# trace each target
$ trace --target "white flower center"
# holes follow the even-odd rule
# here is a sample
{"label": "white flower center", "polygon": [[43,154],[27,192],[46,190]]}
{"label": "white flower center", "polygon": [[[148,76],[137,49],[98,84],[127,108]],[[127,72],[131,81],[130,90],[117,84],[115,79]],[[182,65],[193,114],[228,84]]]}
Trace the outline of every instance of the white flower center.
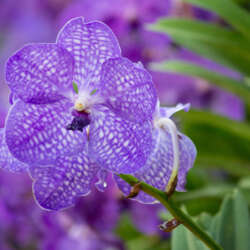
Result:
{"label": "white flower center", "polygon": [[102,103],[103,101],[103,100],[97,93],[91,94],[91,91],[89,91],[83,90],[85,91],[81,91],[77,96],[74,103],[74,109],[80,112],[83,111],[90,113],[91,109],[92,108],[94,104]]}
{"label": "white flower center", "polygon": [[90,109],[91,97],[89,93],[87,92],[82,92],[77,96],[77,100],[76,98],[74,105],[74,109],[80,112],[81,111],[88,111],[86,110]]}

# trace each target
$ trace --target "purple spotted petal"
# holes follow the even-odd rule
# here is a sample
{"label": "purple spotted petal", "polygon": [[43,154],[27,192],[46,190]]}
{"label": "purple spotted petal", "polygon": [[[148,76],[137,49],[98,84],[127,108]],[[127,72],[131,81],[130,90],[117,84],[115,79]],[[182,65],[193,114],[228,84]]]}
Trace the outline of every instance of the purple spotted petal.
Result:
{"label": "purple spotted petal", "polygon": [[18,173],[26,171],[28,167],[28,165],[24,163],[19,161],[15,158],[12,155],[9,151],[9,150],[5,142],[4,133],[4,129],[0,129],[0,168],[7,170],[11,172]]}
{"label": "purple spotted petal", "polygon": [[69,131],[65,129],[67,125],[71,123],[72,119],[71,111],[72,103],[66,99],[63,99],[59,101],[51,104],[42,104],[38,105],[34,104],[28,104],[21,101],[16,102],[9,113],[6,126],[6,142],[12,154],[21,161],[28,163],[46,164],[51,163],[59,156],[75,154],[79,152],[84,146],[84,142],[86,142],[86,135],[78,131]]}
{"label": "purple spotted petal", "polygon": [[118,116],[106,107],[102,106],[92,114],[92,122],[90,125],[90,133],[89,137],[90,149],[90,154],[97,162],[104,169],[120,173],[132,173],[139,170],[145,163],[151,150],[152,142],[152,128],[151,123],[147,122],[143,123],[135,123],[125,120]]}
{"label": "purple spotted petal", "polygon": [[180,149],[181,153],[180,162],[180,170],[178,176],[178,181],[176,189],[178,191],[185,191],[186,177],[187,173],[189,170],[193,165],[194,164],[197,153],[197,152],[196,148],[191,139],[183,134],[180,134],[181,139],[180,140]]}
{"label": "purple spotted petal", "polygon": [[6,66],[6,79],[11,90],[21,99],[26,102],[35,103],[49,103],[60,99],[62,94],[72,89],[73,73],[73,57],[65,49],[61,48],[55,44],[31,44],[24,47],[11,57],[9,59]]}
{"label": "purple spotted petal", "polygon": [[[173,163],[173,150],[171,140],[171,135],[167,132],[160,130],[155,130],[154,137],[154,143],[152,152],[148,161],[145,167],[133,175],[140,180],[145,182],[161,190],[165,190],[169,180],[172,171]],[[178,175],[178,181],[176,189],[178,191],[185,191],[184,186],[186,182],[186,175],[188,171],[193,165],[196,155],[196,149],[194,145],[190,139],[184,135],[180,134],[179,144],[180,156],[180,163]],[[127,195],[129,194],[131,187],[121,179],[115,175],[115,179],[117,183],[119,188]],[[141,202],[146,203],[153,203],[156,201],[152,197],[141,191],[135,199]]]}
{"label": "purple spotted petal", "polygon": [[86,195],[90,192],[92,183],[98,169],[97,166],[90,162],[87,153],[86,148],[84,151],[74,156],[62,157],[57,159],[56,163],[54,165],[35,167],[30,168],[30,173],[32,177],[35,180],[33,184],[33,192],[38,203],[41,207],[50,210],[58,210],[73,206],[77,197]]}
{"label": "purple spotted petal", "polygon": [[138,67],[130,61],[128,59],[120,57],[121,58],[110,59],[104,63],[102,68],[101,75],[101,94],[107,98],[107,102],[112,108],[117,115],[129,120],[136,121],[143,121],[147,119],[151,119],[153,113],[155,109],[157,97],[155,91],[150,74],[145,70],[140,67]]}
{"label": "purple spotted petal", "polygon": [[101,66],[103,62],[110,58],[115,57],[119,57],[121,53],[120,48],[118,42],[111,29],[103,23],[95,21],[93,22],[85,23],[82,17],[78,17],[71,20],[65,25],[59,33],[57,39],[57,44],[65,48],[73,55],[75,62],[74,77],[74,81],[79,85],[87,86],[91,83],[99,81],[100,77]]}

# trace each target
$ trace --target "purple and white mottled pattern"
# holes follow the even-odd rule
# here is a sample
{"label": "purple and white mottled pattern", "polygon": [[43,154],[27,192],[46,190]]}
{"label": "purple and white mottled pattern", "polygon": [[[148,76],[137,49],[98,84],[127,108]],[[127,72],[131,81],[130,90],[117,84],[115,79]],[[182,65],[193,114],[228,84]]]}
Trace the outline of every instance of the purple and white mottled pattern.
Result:
{"label": "purple and white mottled pattern", "polygon": [[191,139],[183,134],[180,134],[180,146],[179,144],[181,154],[180,161],[180,170],[178,174],[178,181],[176,189],[178,191],[185,191],[186,177],[187,174],[190,169],[193,165],[195,161],[197,155],[197,151],[195,146]]}
{"label": "purple and white mottled pattern", "polygon": [[4,129],[0,129],[0,168],[7,170],[11,172],[18,173],[26,171],[28,169],[28,165],[15,159],[9,151],[9,150],[5,142]]}
{"label": "purple and white mottled pattern", "polygon": [[[90,189],[90,183],[100,170],[124,173],[131,173],[137,171],[145,165],[152,146],[152,118],[156,103],[156,96],[151,77],[143,68],[120,56],[120,50],[119,45],[113,33],[105,24],[98,22],[84,23],[83,18],[75,18],[68,22],[59,33],[56,44],[34,44],[26,46],[11,57],[7,64],[6,79],[12,89],[14,103],[8,115],[5,132],[6,143],[12,155],[17,159],[30,165],[30,170],[35,181],[34,192],[39,204],[46,209],[56,210],[70,206],[74,203],[76,197],[87,193]],[[84,159],[83,172],[79,172],[80,167],[77,167],[76,158],[79,152],[97,163],[94,167]],[[75,178],[78,182],[81,175],[82,180],[80,184],[73,181],[74,185],[65,187],[63,179],[70,182]],[[73,93],[73,81],[77,82],[79,93]],[[84,115],[84,119],[75,119]],[[105,179],[101,175],[102,183]]]}
{"label": "purple and white mottled pattern", "polygon": [[93,163],[89,160],[86,147],[83,152],[78,154],[74,156],[62,157],[58,158],[55,164],[47,166],[32,166],[30,169],[31,177],[35,180],[33,184],[33,191],[37,201],[40,206],[46,209],[53,210],[59,210],[71,206],[75,203],[76,198],[80,196],[86,195],[90,192],[93,181],[99,168]]}
{"label": "purple and white mottled pattern", "polygon": [[7,118],[6,127],[6,142],[12,154],[19,160],[28,163],[46,164],[54,162],[58,156],[62,156],[66,155],[75,154],[83,149],[86,142],[86,135],[78,131],[69,131],[64,127],[72,121],[72,117],[70,111],[72,103],[66,99],[63,99],[59,101],[49,104],[42,104],[38,105],[25,103],[21,101],[17,101],[12,108]]}
{"label": "purple and white mottled pattern", "polygon": [[[153,135],[153,148],[145,166],[133,175],[140,180],[145,182],[155,187],[156,188],[164,191],[166,188],[172,172],[174,161],[173,143],[171,134],[166,128],[162,129],[162,128],[155,127]],[[176,188],[177,191],[185,191],[186,176],[189,169],[193,166],[196,155],[196,149],[192,141],[186,136],[178,132],[179,138],[179,163],[178,180]],[[125,195],[129,195],[131,188],[129,184],[128,184],[119,177],[115,176],[114,178],[118,185]],[[135,199],[143,203],[154,203],[155,199],[143,192],[140,192]],[[174,108],[161,108],[159,116],[154,119],[159,119],[162,117],[168,117],[166,116],[161,116],[164,110],[166,115],[168,112],[171,116],[174,112]],[[182,109],[186,109],[187,105],[177,105],[175,108],[175,112],[176,112]]]}
{"label": "purple and white mottled pattern", "polygon": [[83,17],[78,17],[69,21],[62,29],[59,33],[57,39],[57,44],[67,49],[74,57],[75,64],[74,69],[74,81],[80,86],[86,86],[90,85],[99,81],[100,77],[101,66],[107,59],[121,56],[121,51],[117,40],[110,28],[103,23],[97,21],[93,22],[85,23]]}
{"label": "purple and white mottled pattern", "polygon": [[102,168],[119,173],[132,173],[143,167],[151,150],[152,142],[152,129],[151,122],[136,123],[125,120],[118,116],[106,107],[101,106],[93,113],[92,117],[95,122],[91,123],[89,139],[90,143],[90,154]]}
{"label": "purple and white mottled pattern", "polygon": [[135,121],[141,121],[145,120],[152,119],[152,112],[155,107],[157,99],[151,76],[146,70],[139,66],[137,66],[127,59],[119,57],[121,58],[110,59],[103,64],[101,73],[101,77],[100,84],[101,94],[107,98],[107,102],[118,116]]}
{"label": "purple and white mottled pattern", "polygon": [[0,104],[0,128],[4,127],[6,115],[7,114],[7,110],[6,109],[8,108],[5,108],[3,103],[1,101]]}
{"label": "purple and white mottled pattern", "polygon": [[73,58],[66,50],[54,44],[31,44],[25,46],[9,59],[6,66],[6,79],[11,90],[15,94],[24,101],[30,103],[49,103],[60,99],[62,93],[72,89],[73,73]]}

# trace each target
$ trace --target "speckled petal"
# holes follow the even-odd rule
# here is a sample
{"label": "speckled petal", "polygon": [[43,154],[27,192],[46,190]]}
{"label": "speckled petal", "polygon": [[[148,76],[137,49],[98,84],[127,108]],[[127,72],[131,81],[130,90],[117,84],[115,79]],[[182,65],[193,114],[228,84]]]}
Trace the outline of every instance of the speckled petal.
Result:
{"label": "speckled petal", "polygon": [[[166,187],[172,171],[173,161],[173,150],[171,140],[171,135],[167,132],[160,130],[156,130],[154,134],[155,139],[154,141],[153,150],[147,163],[145,167],[133,175],[140,180],[145,182],[159,189],[164,191]],[[196,155],[196,149],[194,145],[190,139],[184,135],[180,134],[179,144],[180,156],[180,163],[178,175],[178,181],[176,189],[178,191],[185,191],[184,186],[186,182],[186,175],[188,171],[193,165]],[[121,179],[115,175],[115,179],[117,183],[119,188],[127,195],[129,194],[131,187]],[[138,196],[135,199],[143,203],[154,203],[155,199],[143,192],[140,192]]]}
{"label": "speckled petal", "polygon": [[19,173],[26,171],[28,169],[28,165],[22,162],[21,162],[14,157],[12,155],[9,151],[9,150],[5,142],[4,129],[0,129],[0,168],[10,171],[10,172]]}
{"label": "speckled petal", "polygon": [[57,39],[57,43],[61,46],[67,49],[73,56],[75,61],[74,80],[79,86],[85,86],[92,83],[98,82],[100,78],[101,65],[109,58],[115,57],[119,57],[121,53],[118,41],[110,28],[103,23],[97,21],[85,23],[82,17],[78,17],[71,20],[65,25],[59,33]]}
{"label": "speckled petal", "polygon": [[139,122],[144,120],[151,119],[155,108],[157,99],[155,89],[153,85],[151,76],[146,70],[141,68],[137,66],[127,59],[122,57],[118,58],[110,59],[104,63],[102,68],[101,75],[101,94],[107,98],[107,102],[112,108],[117,115],[130,120]]}
{"label": "speckled petal", "polygon": [[151,150],[152,142],[152,127],[150,122],[139,123],[135,123],[125,120],[118,116],[106,107],[102,106],[92,114],[92,122],[90,126],[89,143],[90,141],[90,154],[97,162],[104,169],[120,173],[132,173],[139,170],[145,163]]}
{"label": "speckled petal", "polygon": [[64,49],[55,44],[31,44],[24,47],[11,57],[9,59],[6,66],[6,79],[11,90],[21,99],[26,102],[35,103],[49,103],[60,99],[62,94],[67,94],[66,92],[72,89],[73,73],[73,57]]}
{"label": "speckled petal", "polygon": [[42,104],[38,105],[34,104],[28,104],[21,101],[21,100],[15,103],[10,112],[7,120],[6,129],[6,142],[12,154],[21,161],[28,163],[47,164],[53,162],[58,156],[75,154],[82,150],[86,141],[86,135],[78,131],[69,131],[65,129],[67,125],[71,123],[72,119],[71,111],[72,103],[66,99],[63,99],[59,101],[51,104]]}
{"label": "speckled petal", "polygon": [[197,153],[196,147],[195,146],[191,139],[183,134],[180,134],[181,139],[180,140],[180,149],[181,153],[180,162],[180,170],[178,176],[178,181],[176,189],[178,191],[185,191],[186,177],[186,176],[188,172],[192,167],[195,161]]}
{"label": "speckled petal", "polygon": [[34,179],[33,188],[33,192],[38,203],[42,208],[50,210],[58,210],[73,206],[77,197],[86,195],[90,192],[92,183],[98,169],[97,166],[90,162],[87,155],[87,150],[86,150],[74,156],[62,157],[57,159],[56,163],[54,165],[33,167],[30,170],[31,177]]}

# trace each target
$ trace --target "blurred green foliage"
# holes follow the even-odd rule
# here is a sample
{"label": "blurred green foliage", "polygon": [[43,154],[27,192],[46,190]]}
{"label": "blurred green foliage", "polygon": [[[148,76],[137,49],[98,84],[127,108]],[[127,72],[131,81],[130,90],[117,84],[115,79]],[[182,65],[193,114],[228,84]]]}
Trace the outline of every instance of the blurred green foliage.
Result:
{"label": "blurred green foliage", "polygon": [[[217,242],[221,244],[222,248],[226,250],[248,250],[250,246],[249,238],[250,232],[249,215],[247,202],[239,190],[235,190],[228,194],[224,199],[219,212],[215,216],[211,216],[206,213],[201,214],[196,220],[200,225],[203,229],[210,233]],[[171,250],[178,250],[182,249],[189,250],[204,250],[208,248],[189,231],[185,227],[181,225],[173,232],[171,243]]]}
{"label": "blurred green foliage", "polygon": [[249,65],[250,61],[250,47],[249,40],[239,33],[233,30],[210,23],[206,23],[198,20],[171,18],[161,19],[155,24],[148,27],[152,30],[157,31],[170,35],[172,39],[174,39],[176,43],[203,56],[232,68],[244,74],[249,75],[250,71]]}
{"label": "blurred green foliage", "polygon": [[162,239],[159,235],[151,235],[151,236],[143,234],[136,229],[132,221],[131,217],[129,213],[122,215],[116,229],[116,234],[125,242],[126,246],[125,246],[127,250],[153,250],[151,249],[158,250],[170,250],[170,238],[168,237],[163,240]]}
{"label": "blurred green foliage", "polygon": [[[184,204],[189,215],[196,216],[196,220],[225,250],[245,250],[250,249],[249,240],[250,231],[249,218],[250,196],[250,88],[250,15],[249,11],[250,3],[246,0],[183,0],[187,2],[215,13],[225,22],[219,23],[207,23],[200,21],[182,18],[164,18],[149,26],[151,30],[169,35],[175,43],[200,55],[232,69],[242,75],[241,79],[235,79],[191,63],[175,60],[151,64],[152,69],[164,72],[178,73],[203,79],[209,83],[237,95],[245,103],[246,111],[246,121],[234,121],[222,116],[203,110],[192,110],[187,113],[181,111],[175,119],[180,120],[182,131],[192,138],[197,148],[198,152],[196,167],[190,171],[188,178],[188,193],[174,193],[173,200],[178,204]],[[192,233],[180,225],[173,233],[171,243],[171,250],[196,250],[208,249]],[[161,217],[168,217],[164,213]]]}
{"label": "blurred green foliage", "polygon": [[[201,67],[201,66],[180,61],[169,61],[160,63],[152,64],[153,69],[161,71],[178,73],[201,78],[212,84],[238,95],[244,102],[246,106],[246,116],[249,112],[250,102],[250,85],[248,80],[250,76],[250,13],[231,0],[212,0],[208,1],[198,0],[184,0],[187,2],[217,13],[228,25],[222,25],[194,20],[179,18],[169,18],[161,19],[148,27],[152,30],[170,35],[174,42],[199,54],[213,60],[238,72],[242,75],[242,80],[237,80]],[[193,110],[187,114],[182,113],[180,116],[183,131],[191,137],[198,149],[198,155],[196,163],[199,167],[213,168],[226,170],[230,175],[239,177],[247,175],[250,175],[250,125],[247,120],[239,122],[205,111]]]}
{"label": "blurred green foliage", "polygon": [[240,81],[212,71],[199,66],[194,64],[178,61],[167,61],[163,63],[155,63],[151,64],[152,69],[164,72],[171,72],[178,73],[190,76],[194,76],[197,77],[202,78],[211,84],[212,84],[219,87],[231,92],[237,95],[241,98],[248,104],[250,104],[249,94],[250,90],[250,84],[246,81]]}

